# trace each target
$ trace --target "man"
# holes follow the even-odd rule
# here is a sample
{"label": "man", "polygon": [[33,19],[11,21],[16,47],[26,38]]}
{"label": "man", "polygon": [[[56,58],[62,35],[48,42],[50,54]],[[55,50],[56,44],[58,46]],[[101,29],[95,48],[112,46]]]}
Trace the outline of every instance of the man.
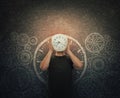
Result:
{"label": "man", "polygon": [[68,45],[66,50],[61,52],[58,52],[54,50],[51,44],[51,39],[49,42],[49,50],[47,54],[42,61],[40,65],[40,69],[44,70],[43,71],[48,69],[48,84],[49,92],[48,90],[49,96],[49,98],[72,98],[72,68],[78,69],[82,68],[83,64],[82,61],[81,61],[74,55],[70,49],[70,46],[72,42],[71,43],[70,38],[68,44]]}

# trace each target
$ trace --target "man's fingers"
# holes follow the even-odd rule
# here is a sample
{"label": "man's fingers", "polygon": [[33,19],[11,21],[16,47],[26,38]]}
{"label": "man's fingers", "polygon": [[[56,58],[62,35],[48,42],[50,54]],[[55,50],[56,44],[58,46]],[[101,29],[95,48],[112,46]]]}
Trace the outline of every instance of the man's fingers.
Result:
{"label": "man's fingers", "polygon": [[47,42],[49,44],[51,44],[51,37],[50,37]]}
{"label": "man's fingers", "polygon": [[72,40],[70,40],[70,45],[72,45]]}
{"label": "man's fingers", "polygon": [[68,45],[72,45],[72,42],[74,42],[70,39],[68,39]]}
{"label": "man's fingers", "polygon": [[49,44],[49,41],[46,42]]}

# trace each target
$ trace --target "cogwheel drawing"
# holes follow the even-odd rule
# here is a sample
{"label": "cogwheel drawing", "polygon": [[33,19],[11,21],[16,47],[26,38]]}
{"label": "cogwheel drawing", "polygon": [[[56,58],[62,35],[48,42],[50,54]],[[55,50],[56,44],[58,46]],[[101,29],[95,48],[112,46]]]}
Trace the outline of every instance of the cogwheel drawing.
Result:
{"label": "cogwheel drawing", "polygon": [[102,49],[103,51],[104,45],[105,47],[105,42],[104,38],[101,34],[97,33],[92,33],[90,34],[89,34],[85,40],[85,46],[88,51],[92,53],[99,53]]}
{"label": "cogwheel drawing", "polygon": [[30,37],[29,41],[30,45],[37,45],[38,41],[37,37],[33,36],[31,37]]}
{"label": "cogwheel drawing", "polygon": [[32,59],[32,53],[30,51],[24,50],[22,51],[19,53],[18,52],[17,59],[18,57],[18,62],[20,62],[22,64],[27,65],[31,63]]}
{"label": "cogwheel drawing", "polygon": [[89,65],[90,69],[91,69],[98,72],[101,71],[107,70],[108,65],[107,67],[108,63],[108,61],[105,57],[101,56],[97,55],[99,56],[94,56],[90,58],[89,59]]}
{"label": "cogwheel drawing", "polygon": [[25,51],[26,50],[30,50],[29,51],[32,49],[31,45],[27,44],[24,46]]}
{"label": "cogwheel drawing", "polygon": [[17,44],[21,46],[23,46],[28,43],[29,37],[27,34],[23,33],[21,34],[19,34],[17,38]]}

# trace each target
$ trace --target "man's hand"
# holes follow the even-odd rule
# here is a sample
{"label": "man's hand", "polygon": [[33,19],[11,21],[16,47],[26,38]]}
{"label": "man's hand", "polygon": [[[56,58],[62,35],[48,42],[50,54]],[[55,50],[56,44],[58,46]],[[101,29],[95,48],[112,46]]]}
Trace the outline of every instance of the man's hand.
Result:
{"label": "man's hand", "polygon": [[68,39],[68,45],[66,51],[66,52],[69,56],[70,51],[71,52],[70,48],[72,44],[72,40]]}
{"label": "man's hand", "polygon": [[51,42],[51,37],[48,42],[49,51],[51,51],[53,53],[54,50],[52,45]]}
{"label": "man's hand", "polygon": [[82,68],[83,64],[83,63],[78,57],[74,55],[70,49],[70,48],[72,44],[72,40],[69,39],[68,41],[68,45],[66,51],[66,52],[69,56],[71,59],[73,63],[73,67],[76,69],[78,69]]}
{"label": "man's hand", "polygon": [[48,69],[51,57],[53,52],[53,48],[51,42],[51,37],[48,42],[48,44],[49,50],[47,54],[41,62],[40,65],[40,69],[43,70],[43,71]]}

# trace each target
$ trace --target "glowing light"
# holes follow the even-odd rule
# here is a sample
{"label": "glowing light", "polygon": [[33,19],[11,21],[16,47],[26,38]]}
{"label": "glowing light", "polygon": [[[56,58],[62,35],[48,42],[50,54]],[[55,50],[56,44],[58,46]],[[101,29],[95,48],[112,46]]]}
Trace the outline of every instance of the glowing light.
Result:
{"label": "glowing light", "polygon": [[[79,40],[81,43],[82,44],[87,35],[93,32],[97,32],[96,28],[98,28],[98,25],[95,25],[96,19],[94,16],[90,16],[89,12],[88,11],[80,10],[79,11],[71,8],[62,10],[40,10],[41,9],[37,8],[35,9],[34,9],[27,14],[27,18],[26,19],[31,22],[24,24],[27,26],[25,26],[29,33],[30,31],[35,32],[35,35],[39,37],[41,42],[45,38],[49,36],[53,35],[57,33],[63,33],[73,37],[76,39],[80,39]],[[101,31],[99,30],[99,32],[103,32]]]}

